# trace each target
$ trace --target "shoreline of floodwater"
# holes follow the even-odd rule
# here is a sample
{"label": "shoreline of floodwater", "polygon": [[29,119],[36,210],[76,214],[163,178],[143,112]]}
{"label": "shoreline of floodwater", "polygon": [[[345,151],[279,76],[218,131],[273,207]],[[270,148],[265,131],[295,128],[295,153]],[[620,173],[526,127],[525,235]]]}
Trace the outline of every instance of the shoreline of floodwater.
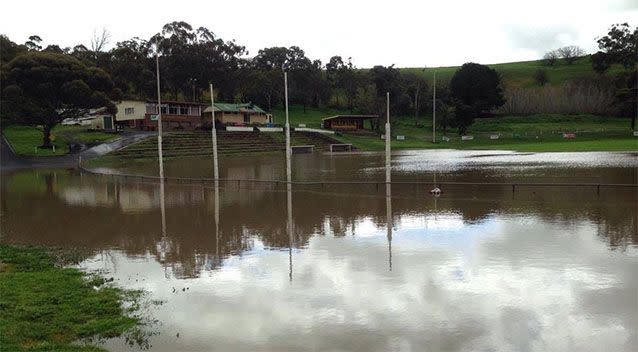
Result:
{"label": "shoreline of floodwater", "polygon": [[0,244],[0,311],[3,317],[0,321],[0,349],[5,350],[51,350],[102,351],[98,344],[106,339],[123,336],[141,347],[145,347],[150,333],[144,330],[145,320],[140,313],[143,291],[119,288],[111,284],[114,278],[106,278],[100,275],[87,273],[80,269],[68,266],[81,262],[87,254],[74,250],[43,247]]}

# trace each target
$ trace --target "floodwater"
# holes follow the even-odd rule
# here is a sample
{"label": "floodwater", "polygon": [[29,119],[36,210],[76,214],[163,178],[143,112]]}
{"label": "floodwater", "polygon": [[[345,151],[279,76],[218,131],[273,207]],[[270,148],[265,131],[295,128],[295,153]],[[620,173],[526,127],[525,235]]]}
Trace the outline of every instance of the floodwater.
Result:
{"label": "floodwater", "polygon": [[[66,170],[36,170],[2,175],[1,224],[3,242],[81,247],[93,254],[79,266],[115,278],[116,285],[149,291],[149,297],[165,303],[151,307],[147,314],[159,321],[149,341],[152,351],[275,351],[298,350],[369,351],[634,351],[638,346],[638,191],[637,187],[577,186],[573,183],[637,184],[638,153],[552,153],[526,154],[492,151],[407,151],[392,155],[392,181],[487,182],[493,183],[562,182],[572,186],[545,187],[498,185],[446,185],[440,198],[427,194],[431,186],[398,183],[385,190],[383,155],[294,155],[295,181],[379,181],[381,183],[293,185],[290,193],[283,184],[244,181],[250,179],[285,179],[284,162],[280,155],[221,158],[221,177],[234,180],[218,184],[193,182],[160,184],[148,180],[95,175]],[[167,161],[166,176],[211,177],[211,160],[188,158]],[[154,174],[156,165],[135,164],[112,172]],[[124,340],[106,341],[104,346],[112,351],[130,350]]]}

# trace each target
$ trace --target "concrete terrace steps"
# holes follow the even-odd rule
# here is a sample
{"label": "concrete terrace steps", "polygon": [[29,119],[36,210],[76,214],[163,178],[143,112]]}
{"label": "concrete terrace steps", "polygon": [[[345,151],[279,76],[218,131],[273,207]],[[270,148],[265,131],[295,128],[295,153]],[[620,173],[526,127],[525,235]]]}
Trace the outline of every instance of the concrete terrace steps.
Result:
{"label": "concrete terrace steps", "polygon": [[[218,153],[223,154],[231,154],[257,152],[285,151],[285,140],[281,133],[247,132],[239,132],[217,131]],[[168,156],[183,156],[212,155],[212,137],[209,131],[183,132],[170,132],[163,135],[163,155]],[[126,158],[152,157],[157,155],[157,136],[152,136],[138,143],[132,144],[113,153],[115,155]],[[333,138],[314,132],[293,132],[291,136],[293,141],[293,145],[315,145],[315,150],[324,151],[328,150],[331,143],[340,143]]]}
{"label": "concrete terrace steps", "polygon": [[331,144],[342,143],[335,139],[320,133],[314,132],[292,132],[291,136],[293,140],[293,145],[315,145],[315,150],[324,151],[329,150],[329,145]]}

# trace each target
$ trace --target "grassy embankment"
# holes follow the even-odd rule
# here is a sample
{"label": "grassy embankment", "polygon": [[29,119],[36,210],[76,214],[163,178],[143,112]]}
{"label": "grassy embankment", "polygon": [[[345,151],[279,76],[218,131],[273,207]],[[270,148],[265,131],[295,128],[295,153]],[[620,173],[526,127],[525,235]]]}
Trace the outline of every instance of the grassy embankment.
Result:
{"label": "grassy embankment", "polygon": [[53,142],[56,148],[55,154],[52,149],[40,149],[36,147],[42,145],[42,129],[30,126],[11,125],[2,127],[2,133],[18,155],[35,156],[44,156],[63,155],[69,153],[68,142],[75,141],[90,145],[109,141],[118,138],[116,134],[101,132],[89,132],[86,127],[78,126],[66,126],[58,125],[53,129],[52,133],[54,137]]}
{"label": "grassy embankment", "polygon": [[[450,129],[445,133],[437,128],[438,142],[443,134],[450,138],[449,142],[432,143],[432,127],[431,116],[420,117],[419,126],[415,128],[414,117],[392,117],[392,149],[429,149],[438,148],[461,149],[500,149],[524,151],[609,151],[638,150],[638,138],[632,136],[629,119],[588,115],[532,115],[528,116],[512,116],[477,119],[467,132],[476,139],[463,142],[454,129]],[[309,109],[304,113],[301,106],[292,106],[290,110],[291,125],[296,128],[300,123],[310,127],[319,128],[322,118],[340,113],[333,110]],[[335,138],[351,144],[362,150],[384,150],[384,141],[378,136],[355,136],[346,134]],[[275,110],[276,123],[282,123],[285,116],[283,110]],[[577,132],[576,139],[564,139],[561,132]],[[500,134],[499,140],[490,140],[491,134]],[[396,135],[405,135],[405,141],[396,141]]]}
{"label": "grassy embankment", "polygon": [[58,252],[36,247],[19,247],[1,244],[0,249],[0,351],[103,351],[91,342],[105,338],[125,335],[130,341],[143,345],[145,333],[140,330],[142,320],[134,314],[140,309],[138,301],[142,292],[136,291],[126,291],[110,286],[104,278],[87,274],[75,268],[65,268],[60,264],[77,261],[77,254]]}
{"label": "grassy embankment", "polygon": [[[562,59],[557,61],[555,65],[551,66],[544,65],[542,60],[527,61],[495,64],[487,65],[500,73],[505,84],[514,87],[528,87],[537,86],[534,77],[536,71],[542,69],[546,71],[549,85],[559,85],[568,81],[591,78],[597,78],[598,75],[592,70],[592,66],[589,55],[578,59],[573,64],[569,65]],[[444,67],[420,68],[402,68],[399,70],[413,72],[423,76],[431,80],[433,76],[433,72],[436,71],[438,82],[445,82],[449,81],[455,72],[460,67],[456,66]],[[606,73],[606,75],[612,77],[624,69],[619,65],[613,65]]]}

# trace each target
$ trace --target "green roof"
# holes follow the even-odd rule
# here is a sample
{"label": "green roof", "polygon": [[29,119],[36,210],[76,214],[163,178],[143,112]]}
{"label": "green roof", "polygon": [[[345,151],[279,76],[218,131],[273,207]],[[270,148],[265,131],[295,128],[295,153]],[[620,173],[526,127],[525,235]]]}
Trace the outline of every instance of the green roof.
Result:
{"label": "green roof", "polygon": [[[256,105],[249,103],[234,104],[232,103],[215,103],[215,111],[232,112],[247,112],[266,113],[265,111]],[[204,112],[210,112],[210,107],[208,107]]]}

